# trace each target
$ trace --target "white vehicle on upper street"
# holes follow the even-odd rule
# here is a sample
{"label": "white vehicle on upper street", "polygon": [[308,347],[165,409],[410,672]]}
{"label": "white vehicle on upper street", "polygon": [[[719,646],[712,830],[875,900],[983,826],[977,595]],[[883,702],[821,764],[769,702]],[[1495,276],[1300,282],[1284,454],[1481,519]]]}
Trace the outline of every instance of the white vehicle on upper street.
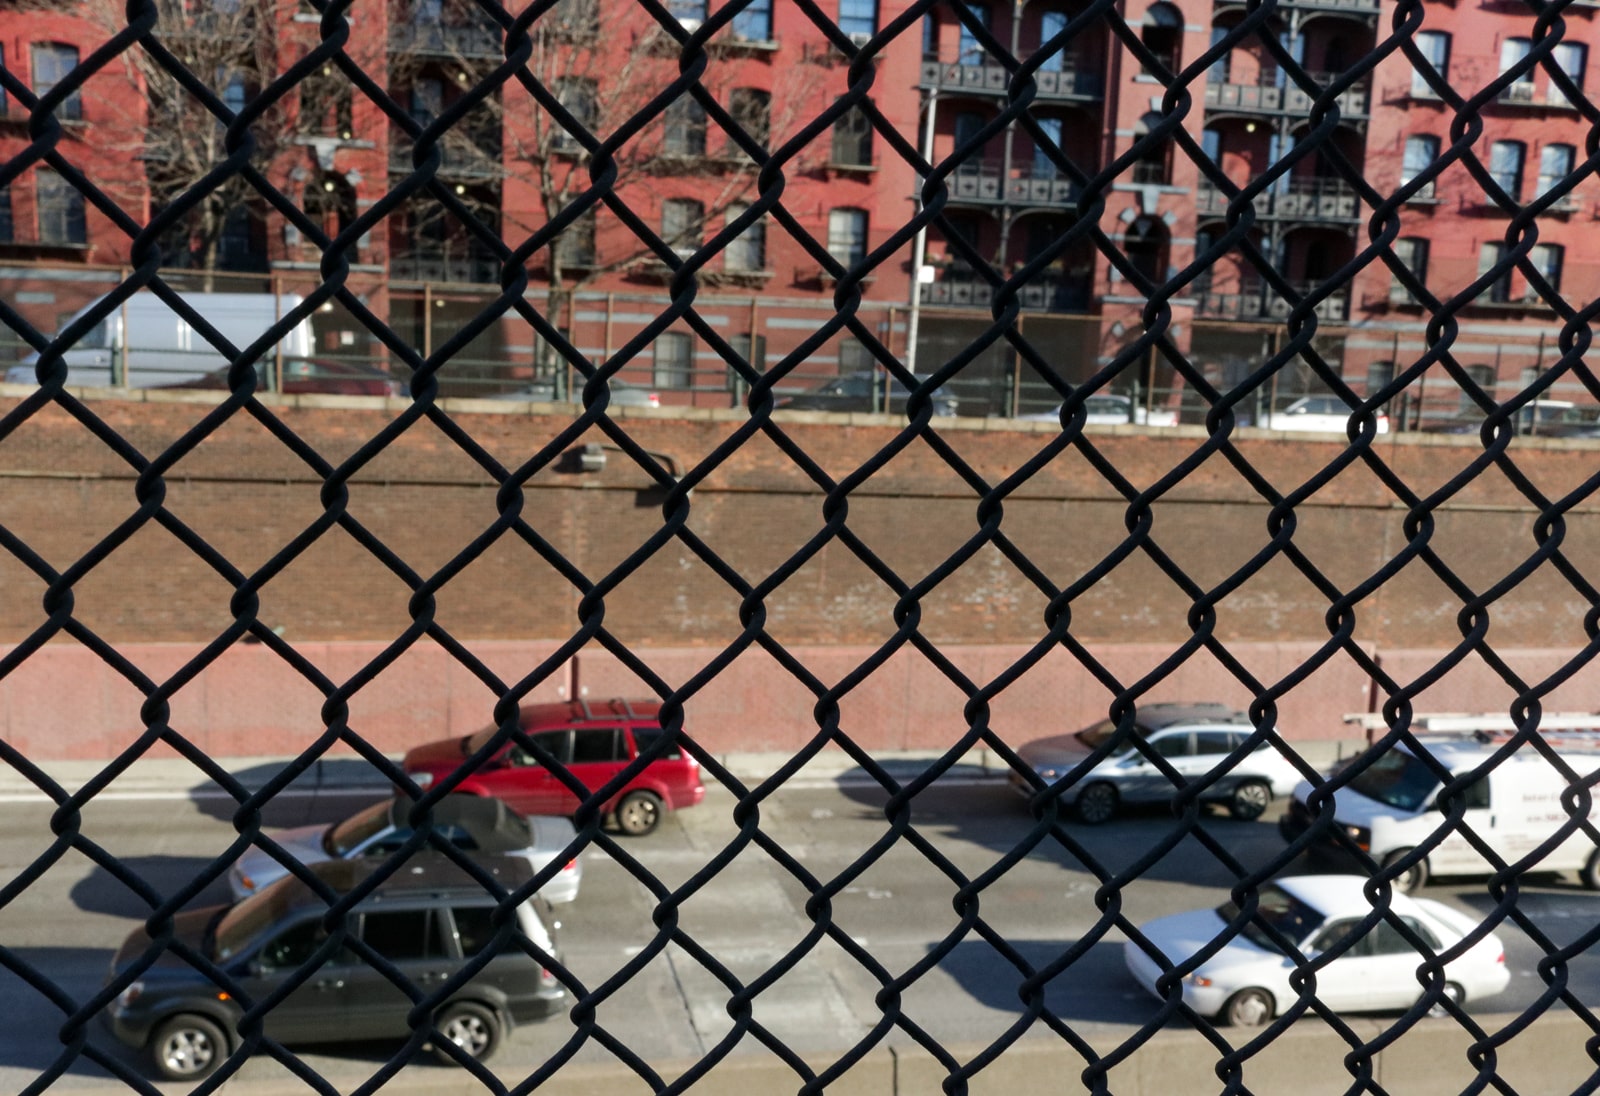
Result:
{"label": "white vehicle on upper street", "polygon": [[[1301,397],[1280,410],[1266,413],[1260,425],[1268,429],[1278,431],[1322,432],[1344,434],[1355,409],[1335,395]],[[1381,410],[1375,415],[1377,434],[1389,433],[1388,415]]]}
{"label": "white vehicle on upper street", "polygon": [[[1232,1025],[1261,1026],[1285,1011],[1300,997],[1289,981],[1302,962],[1342,947],[1344,952],[1316,970],[1316,998],[1336,1013],[1409,1009],[1424,994],[1417,974],[1428,956],[1450,949],[1479,926],[1473,918],[1440,902],[1392,893],[1388,916],[1363,933],[1361,925],[1374,909],[1363,893],[1366,877],[1350,875],[1287,877],[1261,887],[1256,915],[1222,948],[1181,980],[1183,1001],[1200,1014]],[[1167,959],[1167,970],[1190,959],[1223,933],[1240,911],[1231,900],[1216,909],[1174,914],[1142,926],[1139,931]],[[1491,933],[1444,967],[1443,996],[1459,1004],[1478,1001],[1504,990],[1510,981],[1502,942]],[[1136,979],[1154,994],[1164,966],[1131,939],[1125,946],[1125,962]],[[1294,948],[1283,949],[1259,922],[1269,925]],[[1440,1015],[1446,1010],[1437,1002],[1430,1011]],[[1416,939],[1408,941],[1395,920]]]}
{"label": "white vehicle on upper street", "polygon": [[[1128,396],[1111,393],[1098,393],[1086,397],[1084,403],[1085,425],[1121,425],[1132,424],[1161,427],[1178,425],[1178,413],[1168,408],[1147,408],[1141,405],[1136,406]],[[1062,404],[1058,404],[1048,412],[1035,412],[1016,416],[1015,421],[1060,423]]]}

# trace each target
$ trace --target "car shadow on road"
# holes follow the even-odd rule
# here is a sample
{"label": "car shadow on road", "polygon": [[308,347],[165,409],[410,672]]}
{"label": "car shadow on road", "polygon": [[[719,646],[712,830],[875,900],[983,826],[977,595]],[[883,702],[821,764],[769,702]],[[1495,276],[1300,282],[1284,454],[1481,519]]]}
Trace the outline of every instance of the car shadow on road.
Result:
{"label": "car shadow on road", "polygon": [[[279,828],[338,821],[362,806],[393,795],[396,787],[363,758],[333,758],[316,762],[268,800],[261,808],[261,826]],[[240,808],[238,802],[213,781],[206,780],[189,788],[189,796],[201,814],[223,821],[231,821]],[[251,794],[281,775],[286,763],[262,763],[229,773]]]}
{"label": "car shadow on road", "polygon": [[[104,868],[98,866],[70,889],[70,897],[75,906],[86,912],[144,920],[153,910],[149,903],[127,884]],[[214,863],[205,857],[166,856],[130,856],[119,858],[118,864],[161,896],[171,895],[189,885]],[[184,908],[189,909],[228,904],[232,899],[225,879],[220,877],[204,887]]]}
{"label": "car shadow on road", "polygon": [[[1048,1012],[1068,1023],[1092,1022],[1121,1025],[1139,1025],[1149,1021],[1162,1004],[1140,986],[1126,968],[1121,942],[1098,941],[1044,985],[1043,1006]],[[939,960],[939,969],[952,978],[982,1007],[1004,1013],[1023,1014],[1031,1008],[1020,990],[1027,977],[1007,958],[985,941],[966,939]],[[1023,962],[1036,971],[1048,968],[1076,944],[1071,941],[1011,940],[1007,942]],[[1186,1026],[1182,1020],[1173,1023]]]}
{"label": "car shadow on road", "polygon": [[[64,1075],[76,1077],[111,1077],[106,1069],[70,1049],[61,1039],[71,1012],[56,999],[63,996],[75,1006],[90,999],[105,981],[113,953],[105,948],[8,946],[8,962],[0,968],[0,1015],[7,1021],[0,1024],[0,1069],[28,1071],[30,1081],[65,1064]],[[100,1026],[96,1016],[85,1017],[89,1043],[133,1068],[134,1060]],[[28,968],[32,976],[25,976],[12,968],[12,963]],[[33,979],[43,978],[51,984],[42,990]],[[80,1029],[75,1027],[65,1034],[70,1041]]]}

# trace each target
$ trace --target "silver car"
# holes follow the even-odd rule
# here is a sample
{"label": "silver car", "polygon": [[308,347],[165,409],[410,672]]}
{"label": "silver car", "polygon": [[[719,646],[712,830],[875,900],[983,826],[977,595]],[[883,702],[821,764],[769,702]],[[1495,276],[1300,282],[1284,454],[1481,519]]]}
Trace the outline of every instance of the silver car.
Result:
{"label": "silver car", "polygon": [[[1152,704],[1139,707],[1132,732],[1186,780],[1203,778],[1235,757],[1254,730],[1247,716],[1219,704]],[[1060,792],[1060,801],[1082,821],[1093,825],[1110,820],[1122,803],[1155,803],[1169,801],[1179,789],[1129,738]],[[1288,794],[1304,776],[1269,744],[1263,743],[1208,786],[1201,801],[1226,807],[1234,819],[1253,820],[1261,816],[1274,798]],[[1094,751],[1116,736],[1117,724],[1106,721],[1080,731],[1029,742],[1017,753],[1045,782],[1055,782],[1089,760]],[[1015,770],[1009,775],[1013,787],[1030,800],[1036,793],[1033,784]]]}
{"label": "silver car", "polygon": [[[500,799],[455,793],[444,797],[433,809],[433,829],[464,852],[509,856],[526,860],[533,873],[541,871],[570,845],[576,833],[568,818],[519,815]],[[383,800],[333,825],[313,825],[271,832],[265,834],[304,865],[328,861],[382,858],[400,849],[413,832],[408,817],[414,804],[402,798]],[[259,848],[251,848],[231,867],[227,878],[235,901],[249,896],[288,874],[288,870],[275,858]],[[570,856],[556,876],[540,888],[538,895],[551,904],[569,903],[577,897],[582,873],[581,858]]]}

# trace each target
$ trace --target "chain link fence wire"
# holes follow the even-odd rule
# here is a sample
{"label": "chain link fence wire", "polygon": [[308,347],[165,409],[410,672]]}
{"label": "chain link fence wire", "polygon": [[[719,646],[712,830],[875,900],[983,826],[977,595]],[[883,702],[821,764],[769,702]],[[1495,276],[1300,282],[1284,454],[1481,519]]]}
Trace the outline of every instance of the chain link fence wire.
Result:
{"label": "chain link fence wire", "polygon": [[[729,33],[769,5],[737,0],[689,18],[672,5],[636,0],[603,24],[651,29],[669,69],[626,116],[599,118],[537,68],[572,0],[509,9],[482,1],[456,14],[494,49],[431,118],[419,116],[359,59],[361,4],[316,0],[295,17],[315,24],[316,44],[240,96],[185,62],[181,38],[198,16],[179,5],[132,0],[99,46],[47,88],[0,67],[2,90],[26,117],[27,145],[0,164],[0,186],[19,194],[30,173],[48,168],[128,242],[129,271],[109,294],[53,335],[0,299],[0,324],[36,355],[35,387],[0,418],[0,445],[44,413],[64,413],[135,476],[135,509],[86,553],[62,563],[0,525],[0,547],[46,585],[39,625],[0,660],[1,679],[56,639],[80,643],[140,691],[142,732],[83,787],[69,791],[8,742],[0,758],[54,801],[53,842],[0,888],[0,909],[14,904],[70,855],[85,856],[147,905],[148,949],[95,994],[77,997],[18,949],[0,945],[0,963],[59,1012],[59,1051],[23,1091],[43,1093],[86,1060],[138,1093],[158,1091],[128,1059],[90,1037],[98,1016],[169,952],[240,1003],[239,1047],[198,1091],[214,1091],[254,1056],[271,1056],[314,1093],[340,1091],[262,1027],[269,1010],[345,945],[407,994],[414,1034],[355,1091],[374,1092],[438,1036],[432,1018],[472,969],[439,986],[412,985],[398,966],[347,933],[345,915],[424,847],[458,863],[501,901],[501,925],[550,873],[508,892],[429,824],[433,806],[510,739],[557,774],[580,801],[573,852],[604,853],[651,895],[654,933],[603,982],[587,982],[527,936],[503,927],[499,942],[550,967],[569,996],[571,1035],[538,1068],[512,1079],[452,1052],[489,1092],[530,1092],[597,1046],[654,1092],[685,1092],[732,1055],[758,1047],[790,1067],[795,1092],[821,1093],[882,1045],[917,1046],[940,1065],[944,1092],[962,1093],[1024,1038],[1044,1031],[1081,1055],[1083,1091],[1112,1092],[1111,1074],[1175,1022],[1205,1035],[1222,1092],[1247,1092],[1250,1063],[1308,1015],[1347,1044],[1348,1092],[1383,1093],[1374,1058],[1437,1009],[1466,1034],[1473,1091],[1514,1091],[1497,1070],[1497,1049],[1558,1008],[1600,1027],[1567,978],[1600,929],[1560,946],[1521,907],[1521,879],[1572,834],[1600,846],[1589,812],[1597,771],[1574,771],[1540,728],[1545,697],[1587,668],[1600,639],[1600,590],[1564,545],[1569,514],[1590,504],[1600,473],[1551,498],[1518,466],[1517,419],[1561,384],[1600,396],[1586,359],[1594,301],[1568,301],[1535,251],[1548,215],[1595,171],[1598,112],[1556,50],[1585,27],[1571,2],[1513,5],[1528,51],[1473,90],[1418,44],[1433,15],[1420,1],[1359,9],[1375,40],[1325,77],[1308,70],[1284,27],[1320,5],[1245,3],[1192,60],[1103,0],[1068,10],[1039,50],[1018,52],[976,7],[921,1],[891,13],[869,35],[852,32],[812,0],[791,4],[845,71],[841,94],[805,101],[786,132],[765,132],[713,92]],[[225,396],[164,450],[144,453],[74,389],[64,355],[136,293],[155,294],[229,361]],[[1502,855],[1466,820],[1466,790],[1483,772],[1450,772],[1412,722],[1418,698],[1435,680],[1478,658],[1514,692],[1513,725],[1487,765],[1537,753],[1567,784],[1559,827],[1517,860]],[[321,514],[253,570],[234,563],[165,502],[174,466],[238,419],[254,420],[321,482]],[[142,530],[157,526],[231,589],[230,623],[172,675],[154,676],[75,615],[75,589]],[[340,460],[319,453],[259,392],[258,368],[286,333],[330,304],[344,310],[402,369],[409,399],[391,421]],[[263,336],[237,346],[181,292],[173,240],[222,193],[266,208],[320,255],[316,284]],[[172,723],[171,701],[233,644],[258,641],[322,694],[324,733],[262,787],[246,787]],[[137,61],[221,137],[215,158],[148,215],[124,204],[85,170],[70,128],[91,79]],[[329,938],[280,992],[256,1001],[223,964],[178,938],[174,919],[252,846],[266,849],[327,902]],[[232,798],[233,841],[184,885],[163,893],[82,828],[84,809],[158,744],[175,750]],[[340,680],[261,620],[261,591],[320,539],[338,531],[409,590],[411,622],[375,660]],[[414,801],[415,835],[355,890],[339,894],[262,832],[263,809],[320,759],[351,750]],[[495,735],[448,780],[423,789],[350,726],[350,701],[411,649],[434,643],[496,694]],[[257,155],[301,87],[331,75],[410,142],[410,163],[371,204],[334,223],[306,208]],[[350,483],[400,436],[426,423],[495,484],[495,514],[444,567],[419,571],[352,511]],[[519,704],[581,650],[603,648],[661,699],[662,737],[604,789],[591,793],[518,724]],[[360,242],[413,204],[447,220],[494,269],[497,286],[451,334],[422,349],[351,288]],[[468,345],[513,316],[577,378],[582,406],[535,454],[507,465],[437,398]],[[689,328],[740,381],[749,415],[716,447],[680,469],[643,446],[609,410],[610,381],[676,325]],[[440,592],[492,547],[510,545],[540,557],[578,595],[577,626],[544,661],[516,680],[497,673],[436,615]],[[696,307],[715,260],[759,222],[795,241],[832,286],[832,313],[775,361],[755,363]],[[523,488],[575,446],[598,435],[660,490],[660,524],[606,573],[584,574],[540,528]],[[736,570],[694,529],[692,492],[743,446],[770,445],[810,481],[823,524],[789,560],[758,580]],[[595,358],[530,294],[531,270],[602,215],[664,270],[665,305],[605,357]],[[738,598],[740,628],[687,680],[669,681],[606,623],[607,597],[668,545],[692,555]],[[897,436],[842,475],[775,417],[775,388],[843,334],[910,391]],[[582,169],[578,185],[525,234],[491,218],[443,170],[471,116],[498,102],[536,112]],[[631,206],[622,183],[631,144],[687,113],[724,137],[753,179],[749,201],[690,248]],[[911,165],[920,181],[914,212],[847,261],[785,201],[788,186],[851,111],[864,117],[881,155]],[[740,656],[758,650],[812,696],[816,735],[766,779],[746,783],[685,731],[685,707]],[[768,599],[826,549],[848,551],[895,598],[892,635],[835,681],[821,675],[768,629]],[[728,843],[673,887],[656,875],[649,850],[605,829],[600,805],[652,761],[681,748],[734,800]],[[913,446],[932,450],[969,494],[975,529],[927,574],[899,574],[851,524],[851,495]],[[980,552],[999,552],[1049,601],[1028,654],[987,680],[972,677],[920,628],[922,602]],[[929,17],[955,22],[978,67],[1004,71],[1000,107],[936,160],[884,105],[882,58],[908,49]],[[861,316],[873,282],[931,230],[981,289],[989,320],[962,350],[909,371],[903,353]],[[1007,534],[1005,506],[1041,469],[1069,452],[1089,463],[1125,503],[1125,537],[1095,566],[1062,585]],[[934,419],[933,395],[996,347],[1061,401],[1060,430],[1000,478],[975,466]],[[952,220],[952,191],[979,172],[991,142],[1025,137],[1077,197],[1059,232],[1011,270]],[[1064,651],[1108,690],[1114,734],[1069,774],[1046,780],[990,724],[992,705],[1032,668]],[[963,732],[913,779],[898,777],[843,727],[840,706],[892,658],[914,651],[961,693]],[[840,872],[817,871],[763,825],[763,809],[818,755],[841,749],[883,790],[883,834]],[[1122,562],[1149,562],[1188,600],[1190,637],[1139,679],[1122,679],[1073,633],[1073,606]],[[730,866],[759,855],[804,891],[809,931],[753,977],[697,940],[685,911]],[[689,1070],[668,1078],[602,1017],[669,948],[711,979],[731,1025]],[[1250,694],[1248,739],[1204,774],[1182,774],[1134,730],[1140,706],[1178,667],[1205,654]],[[1270,510],[1266,537],[1232,575],[1209,583],[1184,571],[1153,515],[1175,488],[1213,461],[1230,467]],[[916,806],[971,749],[989,749],[1027,786],[1033,822],[1021,839],[981,872],[960,867]],[[1150,123],[1117,155],[1074,146],[1038,112],[1040,80],[1059,78],[1057,59],[1097,41],[1160,96]],[[1135,333],[1082,377],[1063,373],[1055,348],[1028,337],[1024,299],[1055,264],[1088,250],[1107,263]],[[835,901],[888,857],[910,851],[946,882],[955,918],[918,963],[891,963],[835,920]],[[870,1029],[820,1067],[757,1016],[761,996],[826,946],[846,955],[878,989]],[[1085,425],[1085,403],[1160,361],[1205,425],[1191,452],[1142,486]],[[1326,600],[1326,640],[1276,680],[1259,677],[1217,633],[1217,605],[1256,575],[1288,565]],[[1505,224],[1503,248],[1469,285],[1443,292],[1396,252],[1405,206],[1463,171]],[[1262,743],[1290,760],[1311,785],[1305,832],[1252,868],[1201,817],[1217,784]],[[1425,350],[1361,392],[1318,347],[1327,301],[1384,267],[1419,312]],[[1346,446],[1315,475],[1284,488],[1235,444],[1248,410],[1290,370],[1347,407]],[[1017,1020],[977,1055],[959,1058],[903,1002],[932,969],[975,940],[1017,974]],[[1208,71],[1246,55],[1276,75],[1271,91],[1304,102],[1304,116],[1246,183],[1228,174],[1198,134]],[[1312,846],[1330,842],[1366,864],[1370,910],[1335,947],[1310,955],[1260,911],[1262,887]],[[1509,187],[1482,147],[1485,112],[1539,73],[1577,110],[1583,156],[1534,198]],[[1380,866],[1333,816],[1336,795],[1404,746],[1443,784],[1437,830],[1406,856]],[[1341,583],[1298,536],[1298,507],[1356,467],[1381,483],[1404,516],[1405,537],[1377,572]],[[1171,828],[1118,869],[1069,820],[1066,804],[1098,762],[1131,747],[1170,785]],[[1406,568],[1426,568],[1458,604],[1459,644],[1419,679],[1396,679],[1356,637],[1357,611]],[[1380,696],[1383,724],[1365,753],[1324,775],[1276,731],[1280,701],[1323,667],[1355,662]],[[1462,359],[1462,316],[1515,273],[1559,323],[1556,360],[1503,400]],[[1123,901],[1152,868],[1189,841],[1227,871],[1233,912],[1196,954],[1162,954]],[[1109,217],[1116,190],[1166,155],[1191,164],[1224,207],[1184,265],[1150,260]],[[1517,568],[1488,583],[1468,583],[1435,547],[1436,511],[1481,477],[1502,476],[1535,512],[1534,545]],[[1185,1003],[1183,984],[1222,945],[1254,932],[1289,955],[1298,997],[1261,1031],[1243,1039]],[[1344,140],[1354,91],[1370,104],[1387,63],[1450,118],[1448,145],[1391,193]],[[1162,1005],[1112,1046],[1054,1010],[1046,991],[1100,944],[1124,938],[1159,964]],[[1474,411],[1482,448],[1447,481],[1419,490],[1378,444],[1380,412],[1419,388],[1442,377]],[[990,897],[1018,863],[1044,852],[1093,877],[1095,927],[1045,960],[1010,938]],[[1308,282],[1290,277],[1271,250],[1265,212],[1309,161],[1360,204],[1359,245]],[[1450,837],[1466,840],[1489,866],[1491,906],[1463,942],[1445,950],[1389,907],[1398,879]],[[1584,606],[1585,643],[1543,680],[1525,680],[1489,639],[1494,607],[1550,567]],[[1370,1035],[1319,1000],[1316,978],[1384,924],[1416,953],[1419,1001]],[[1178,322],[1230,264],[1278,307],[1272,351],[1226,379],[1196,359]],[[1444,966],[1485,935],[1515,927],[1541,950],[1539,999],[1495,1030],[1448,997]],[[270,38],[273,6],[242,6]]]}

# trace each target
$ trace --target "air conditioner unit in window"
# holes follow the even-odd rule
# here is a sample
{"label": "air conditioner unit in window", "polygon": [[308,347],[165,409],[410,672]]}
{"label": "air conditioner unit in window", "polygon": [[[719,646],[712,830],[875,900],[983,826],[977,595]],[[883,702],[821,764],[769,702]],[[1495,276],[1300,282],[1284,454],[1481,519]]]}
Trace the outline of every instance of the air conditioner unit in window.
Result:
{"label": "air conditioner unit in window", "polygon": [[848,36],[851,43],[858,48],[865,47],[871,39],[872,35],[866,32],[852,32]]}
{"label": "air conditioner unit in window", "polygon": [[684,30],[692,34],[702,26],[702,20],[697,17],[679,17],[677,21]]}
{"label": "air conditioner unit in window", "polygon": [[1509,86],[1502,95],[1505,100],[1516,102],[1532,102],[1534,98],[1534,85],[1529,82],[1519,82]]}

